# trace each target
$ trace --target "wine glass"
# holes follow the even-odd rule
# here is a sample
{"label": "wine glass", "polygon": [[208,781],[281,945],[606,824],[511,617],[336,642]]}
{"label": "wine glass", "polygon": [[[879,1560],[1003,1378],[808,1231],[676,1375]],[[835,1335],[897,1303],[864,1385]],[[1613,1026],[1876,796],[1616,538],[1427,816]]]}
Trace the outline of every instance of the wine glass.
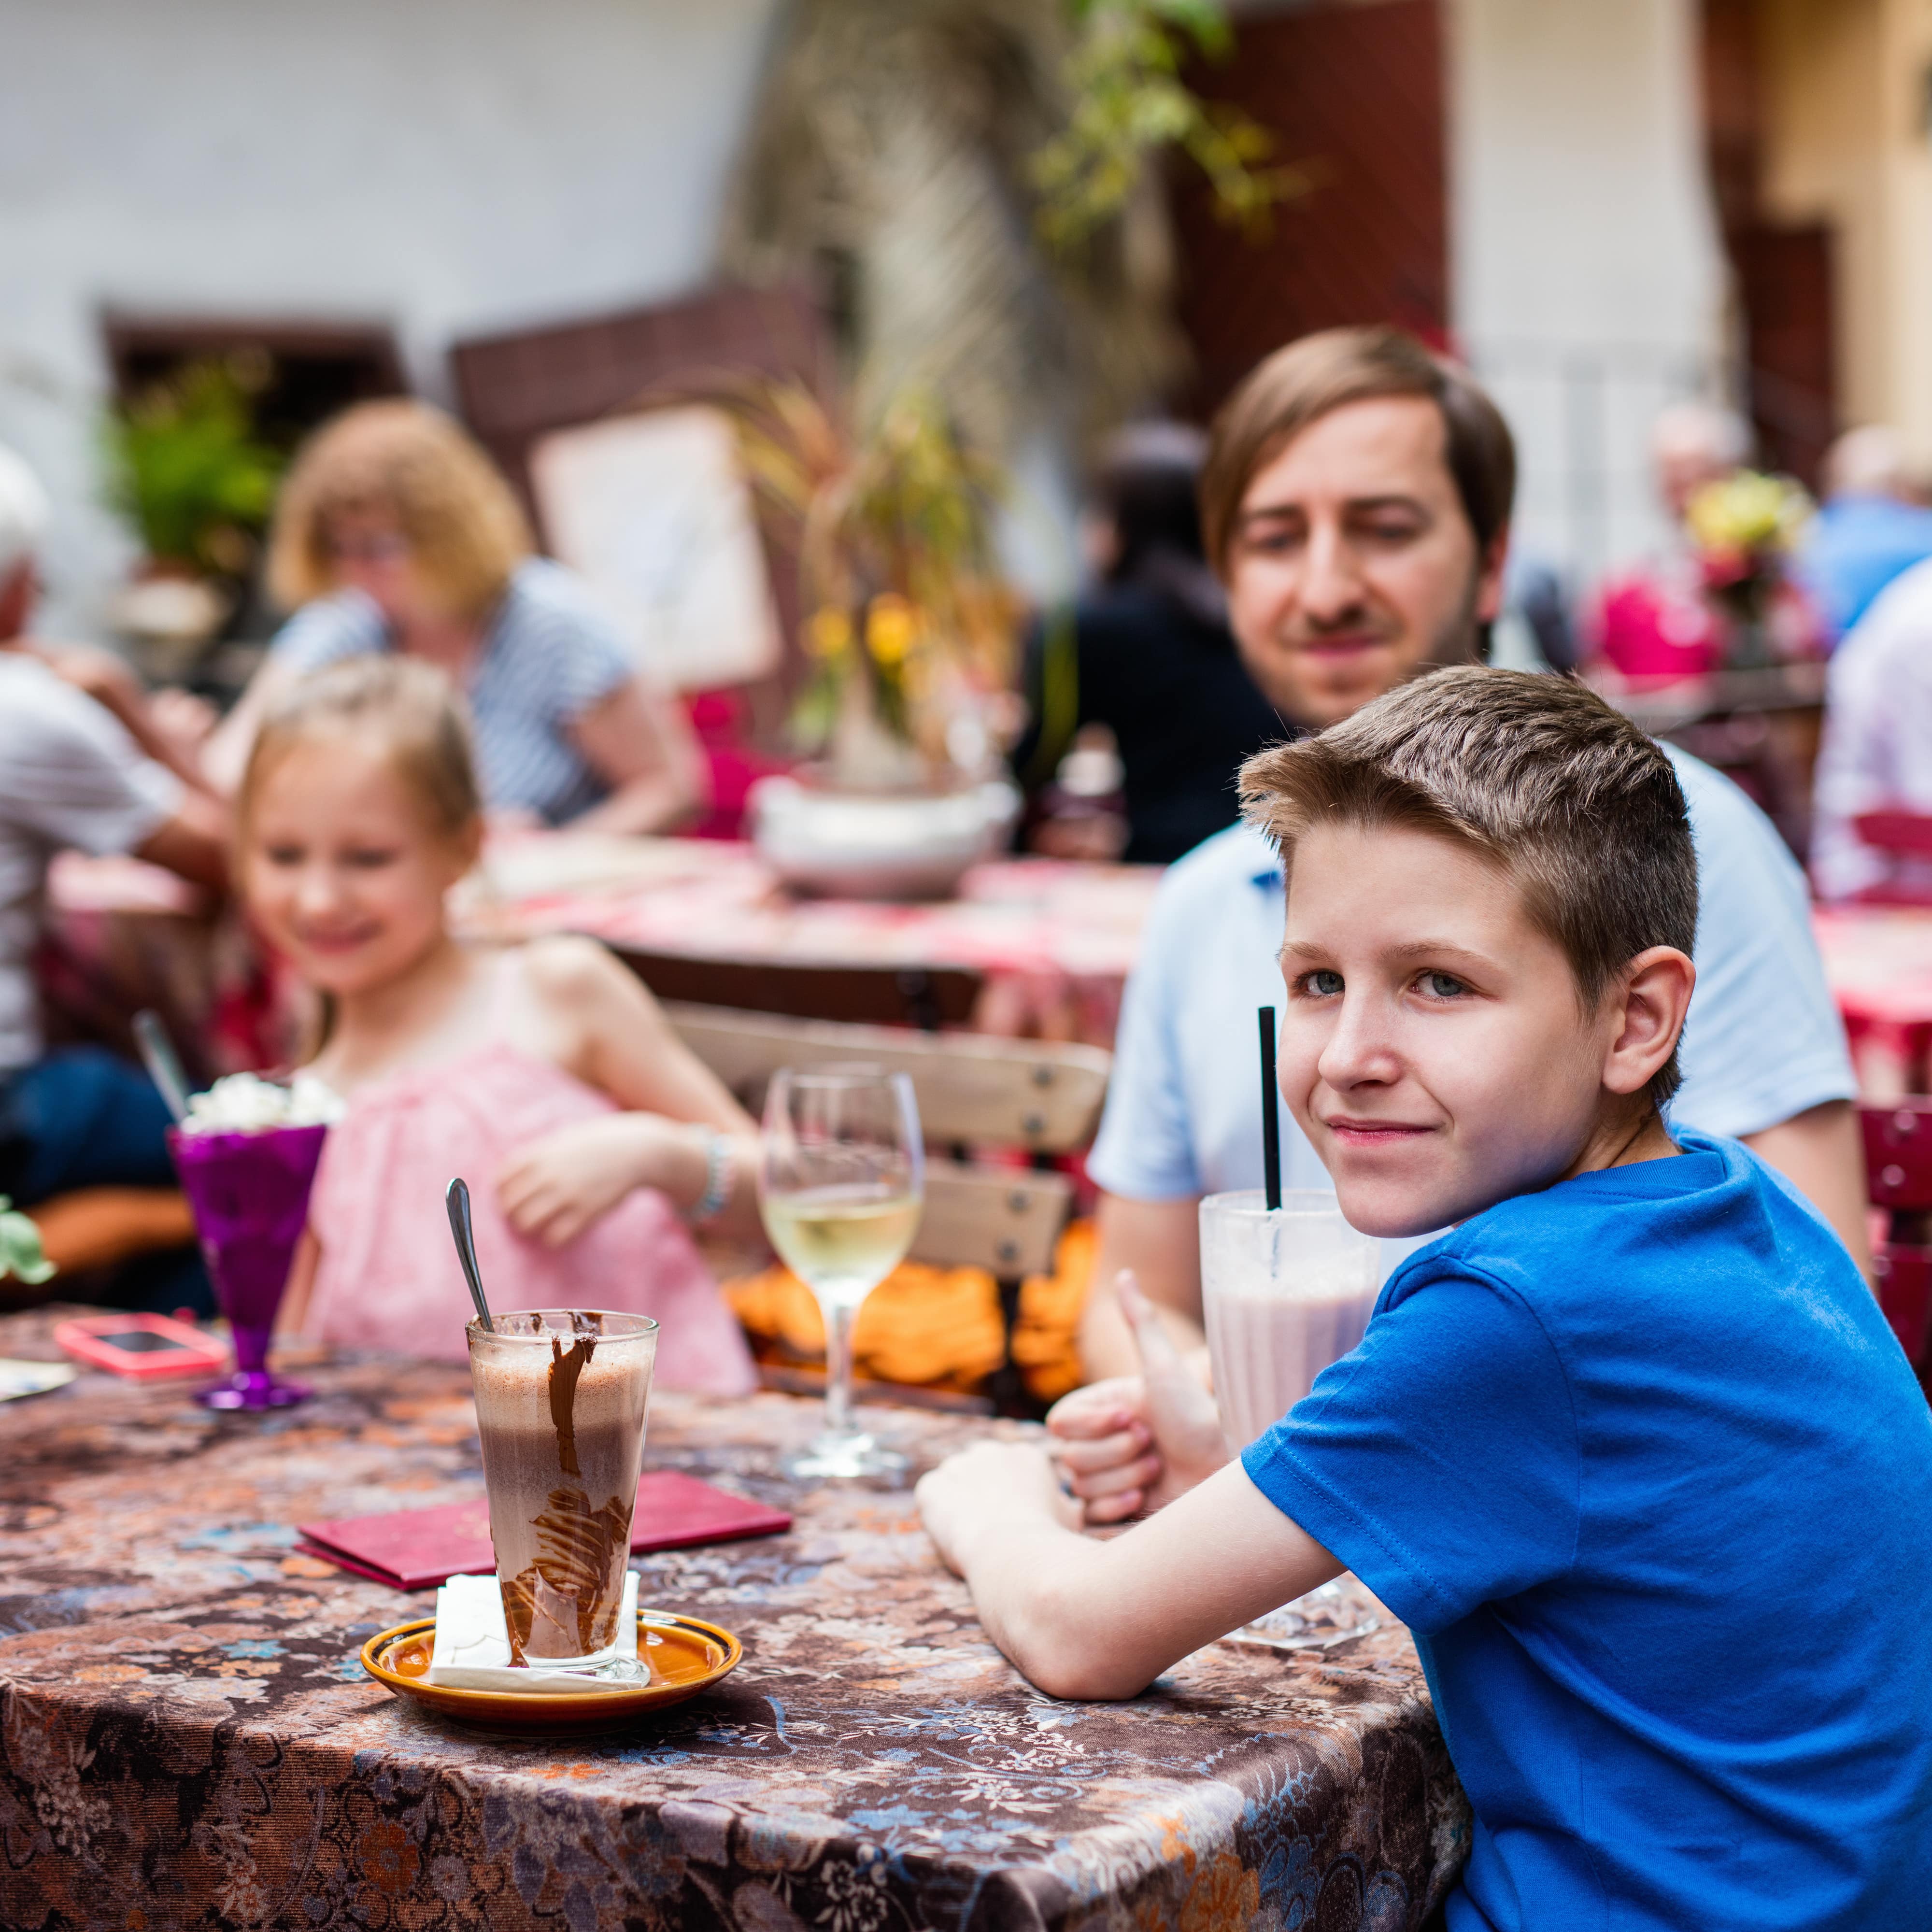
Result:
{"label": "wine glass", "polygon": [[923,1148],[914,1090],[908,1077],[864,1065],[778,1070],[767,1092],[758,1196],[764,1226],[776,1252],[813,1292],[824,1314],[827,1342],[825,1427],[806,1449],[784,1459],[787,1474],[812,1478],[904,1475],[909,1460],[857,1428],[853,1418],[851,1333],[859,1307],[872,1290],[904,1258],[920,1221],[922,1202]]}

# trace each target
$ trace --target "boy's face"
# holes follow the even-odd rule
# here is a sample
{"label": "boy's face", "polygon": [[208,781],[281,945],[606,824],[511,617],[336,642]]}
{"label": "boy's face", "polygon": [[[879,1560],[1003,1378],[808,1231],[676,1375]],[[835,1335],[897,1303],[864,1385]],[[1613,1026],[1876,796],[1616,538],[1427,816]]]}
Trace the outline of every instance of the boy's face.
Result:
{"label": "boy's face", "polygon": [[1606,1060],[1623,1020],[1619,1002],[1607,999],[1595,1016],[1582,1013],[1573,972],[1562,951],[1529,922],[1514,882],[1462,845],[1418,831],[1343,826],[1311,831],[1292,854],[1282,964],[1288,995],[1278,1062],[1282,1095],[1334,1178],[1344,1214],[1359,1231],[1388,1237],[1426,1233],[1457,1222],[1508,1196],[1550,1184],[1573,1168],[1604,1111]]}

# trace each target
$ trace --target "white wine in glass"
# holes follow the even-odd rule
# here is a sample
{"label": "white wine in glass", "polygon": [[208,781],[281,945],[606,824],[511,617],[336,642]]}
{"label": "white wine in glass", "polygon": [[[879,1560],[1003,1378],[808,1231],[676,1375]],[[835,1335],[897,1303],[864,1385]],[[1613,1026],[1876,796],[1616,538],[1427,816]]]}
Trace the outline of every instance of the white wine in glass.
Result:
{"label": "white wine in glass", "polygon": [[907,1076],[861,1066],[778,1071],[767,1093],[759,1195],[764,1226],[778,1254],[812,1291],[824,1314],[826,1334],[826,1406],[824,1430],[806,1450],[785,1460],[787,1473],[806,1478],[902,1476],[908,1460],[858,1429],[853,1418],[851,1330],[864,1298],[905,1256],[918,1225],[922,1204],[923,1149],[913,1089]]}

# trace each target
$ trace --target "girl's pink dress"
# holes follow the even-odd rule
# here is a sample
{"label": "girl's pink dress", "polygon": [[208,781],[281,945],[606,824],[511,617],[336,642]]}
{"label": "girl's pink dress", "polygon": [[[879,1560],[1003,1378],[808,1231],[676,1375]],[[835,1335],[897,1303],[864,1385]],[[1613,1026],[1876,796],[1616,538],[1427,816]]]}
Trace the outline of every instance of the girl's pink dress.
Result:
{"label": "girl's pink dress", "polygon": [[498,1043],[434,1066],[396,1073],[364,1089],[328,1136],[311,1199],[310,1220],[322,1251],[304,1329],[330,1342],[433,1358],[466,1360],[465,1325],[474,1312],[450,1234],[443,1196],[449,1178],[460,1174],[470,1184],[477,1251],[486,1294],[496,1310],[578,1306],[650,1315],[661,1324],[654,1379],[659,1386],[731,1394],[752,1390],[757,1378],[746,1342],[682,1220],[656,1190],[637,1189],[568,1246],[552,1250],[514,1233],[496,1204],[496,1177],[511,1155],[551,1130],[617,1111],[609,1097],[554,1065]]}

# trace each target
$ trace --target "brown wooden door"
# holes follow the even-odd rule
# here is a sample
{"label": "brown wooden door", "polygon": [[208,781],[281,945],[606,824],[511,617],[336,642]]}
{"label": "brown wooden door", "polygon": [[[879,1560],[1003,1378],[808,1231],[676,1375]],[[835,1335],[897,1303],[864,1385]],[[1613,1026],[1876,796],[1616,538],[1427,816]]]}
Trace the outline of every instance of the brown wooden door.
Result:
{"label": "brown wooden door", "polygon": [[1180,275],[1180,316],[1198,364],[1186,405],[1208,412],[1263,356],[1307,331],[1342,324],[1391,321],[1441,341],[1449,324],[1442,26],[1438,0],[1382,0],[1381,4],[1318,4],[1239,21],[1235,52],[1227,62],[1199,64],[1190,77],[1204,98],[1237,104],[1276,134],[1276,160],[1307,170],[1308,191],[1276,212],[1271,234],[1257,244],[1218,220],[1199,178],[1178,175],[1174,204]]}
{"label": "brown wooden door", "polygon": [[1751,412],[1762,460],[1817,488],[1824,454],[1837,430],[1832,232],[1824,224],[1788,226],[1759,224],[1742,229],[1730,238],[1745,326]]}

